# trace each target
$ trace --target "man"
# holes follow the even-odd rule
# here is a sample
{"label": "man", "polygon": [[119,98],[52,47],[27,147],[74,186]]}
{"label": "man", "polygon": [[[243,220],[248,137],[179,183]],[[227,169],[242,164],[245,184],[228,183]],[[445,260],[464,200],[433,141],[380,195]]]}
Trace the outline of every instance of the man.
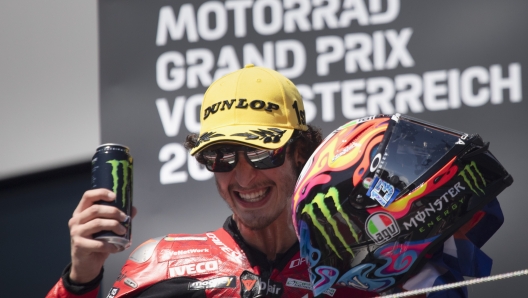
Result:
{"label": "man", "polygon": [[[201,112],[201,129],[199,137],[193,134],[187,138],[186,146],[197,159],[213,172],[219,193],[233,212],[220,230],[200,235],[172,235],[148,241],[132,253],[109,297],[128,295],[143,297],[175,297],[179,295],[197,297],[227,296],[254,297],[260,296],[281,297],[312,297],[306,265],[300,257],[297,239],[291,220],[291,196],[298,176],[305,162],[321,141],[321,132],[306,124],[302,99],[294,84],[274,70],[248,65],[244,68],[222,77],[210,86],[204,96]],[[49,297],[96,297],[106,258],[117,250],[114,246],[93,239],[91,235],[102,230],[109,230],[122,235],[126,229],[119,223],[125,221],[125,215],[111,207],[93,204],[101,200],[112,201],[115,195],[108,190],[97,189],[85,192],[70,221],[72,263],[65,271],[61,279],[49,293]],[[338,297],[358,292],[357,297],[367,297],[372,295],[353,289],[339,291],[333,290],[328,293]]]}
{"label": "man", "polygon": [[[306,261],[300,257],[299,246],[291,219],[291,197],[297,177],[306,161],[321,141],[321,132],[306,124],[301,96],[291,81],[273,70],[248,65],[242,69],[229,74],[214,82],[205,93],[200,114],[201,120],[200,136],[190,135],[185,144],[192,154],[214,174],[218,191],[232,211],[222,228],[215,231],[197,235],[168,235],[147,241],[132,253],[107,297],[313,297]],[[121,224],[127,217],[114,208],[93,203],[100,200],[112,201],[115,195],[106,189],[96,189],[85,192],[69,223],[71,238],[71,265],[66,268],[61,279],[46,297],[96,297],[103,272],[103,264],[109,254],[119,252],[114,246],[93,239],[91,235],[105,229],[124,235],[125,229]],[[376,294],[345,287],[331,287],[321,296],[336,297],[372,297]]]}

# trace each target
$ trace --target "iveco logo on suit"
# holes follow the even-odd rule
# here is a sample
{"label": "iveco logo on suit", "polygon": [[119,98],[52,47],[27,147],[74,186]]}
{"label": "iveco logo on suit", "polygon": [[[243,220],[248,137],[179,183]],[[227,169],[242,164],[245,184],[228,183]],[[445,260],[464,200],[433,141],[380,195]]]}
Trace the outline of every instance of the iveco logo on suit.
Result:
{"label": "iveco logo on suit", "polygon": [[203,273],[210,272],[218,270],[218,261],[214,260],[204,262],[189,264],[179,266],[171,267],[169,269],[170,276],[173,277],[188,275],[193,275]]}
{"label": "iveco logo on suit", "polygon": [[[278,110],[280,105],[271,102],[267,102],[267,103],[262,100],[256,99],[249,102],[245,98],[240,98],[235,108],[240,109],[247,109],[248,107],[255,110],[260,110],[264,109],[266,111],[270,112],[274,110]],[[225,100],[214,104],[205,108],[204,111],[203,120],[207,119],[210,114],[214,114],[219,111],[230,110],[233,105],[237,100],[235,99],[231,99],[229,100]]]}

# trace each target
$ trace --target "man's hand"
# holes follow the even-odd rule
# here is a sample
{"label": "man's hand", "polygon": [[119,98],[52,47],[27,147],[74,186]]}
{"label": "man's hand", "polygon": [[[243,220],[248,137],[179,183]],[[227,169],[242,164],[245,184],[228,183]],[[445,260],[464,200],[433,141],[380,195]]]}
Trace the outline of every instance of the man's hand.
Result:
{"label": "man's hand", "polygon": [[[112,244],[102,241],[93,239],[93,234],[102,231],[112,231],[120,236],[126,234],[126,229],[121,223],[127,219],[127,215],[115,207],[97,204],[94,202],[103,201],[111,201],[115,200],[115,194],[107,189],[93,189],[85,192],[68,223],[70,231],[71,243],[71,253],[72,263],[70,275],[70,279],[77,283],[86,283],[94,279],[99,273],[105,261],[111,253],[115,253],[121,251],[118,247]],[[132,209],[132,218],[137,212],[135,206]]]}

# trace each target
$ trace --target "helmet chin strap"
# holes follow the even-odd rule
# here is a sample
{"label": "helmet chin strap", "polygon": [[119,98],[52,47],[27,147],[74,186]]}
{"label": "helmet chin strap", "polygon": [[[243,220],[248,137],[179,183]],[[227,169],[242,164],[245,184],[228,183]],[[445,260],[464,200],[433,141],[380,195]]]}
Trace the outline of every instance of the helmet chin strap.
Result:
{"label": "helmet chin strap", "polygon": [[433,292],[456,288],[464,286],[477,284],[487,282],[493,281],[526,275],[528,275],[528,269],[527,269],[491,276],[479,278],[453,283],[437,286],[420,289],[394,294],[379,296],[377,298],[393,298],[406,297],[428,293]]}

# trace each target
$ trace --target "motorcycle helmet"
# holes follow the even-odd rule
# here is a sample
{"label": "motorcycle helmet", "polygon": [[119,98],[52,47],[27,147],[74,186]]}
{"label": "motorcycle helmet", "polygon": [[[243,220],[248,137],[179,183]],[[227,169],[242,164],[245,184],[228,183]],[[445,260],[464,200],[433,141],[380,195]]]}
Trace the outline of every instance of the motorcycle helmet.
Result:
{"label": "motorcycle helmet", "polygon": [[298,179],[292,199],[292,217],[301,248],[301,256],[307,260],[314,296],[320,295],[332,285],[352,287],[367,291],[380,293],[386,291],[403,282],[416,273],[438,247],[477,212],[513,182],[512,178],[488,149],[489,143],[484,143],[479,135],[460,132],[406,116],[397,114],[373,116],[352,121],[340,127],[329,135],[309,158]]}

